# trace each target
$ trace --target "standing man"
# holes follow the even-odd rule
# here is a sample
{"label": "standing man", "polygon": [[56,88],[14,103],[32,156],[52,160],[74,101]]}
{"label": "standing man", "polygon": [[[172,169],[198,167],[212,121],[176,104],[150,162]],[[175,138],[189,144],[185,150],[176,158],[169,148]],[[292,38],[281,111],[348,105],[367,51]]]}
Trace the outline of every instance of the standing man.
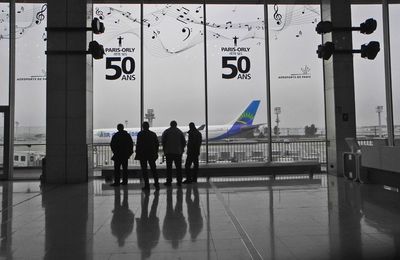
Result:
{"label": "standing man", "polygon": [[170,121],[170,127],[163,132],[162,136],[162,140],[163,150],[166,157],[167,173],[167,179],[164,185],[167,186],[171,186],[172,180],[172,162],[174,162],[176,169],[177,175],[176,177],[178,186],[181,186],[182,182],[182,156],[184,149],[186,145],[186,141],[184,135],[181,130],[177,126],[177,121]]}
{"label": "standing man", "polygon": [[137,136],[136,152],[135,159],[140,161],[141,169],[142,169],[143,179],[145,184],[142,190],[147,191],[150,189],[149,183],[149,179],[147,169],[147,162],[149,165],[153,176],[155,189],[159,191],[159,185],[158,178],[155,161],[157,160],[158,156],[159,143],[158,140],[157,135],[153,132],[149,130],[149,122],[143,122],[142,127],[142,131],[139,132]]}
{"label": "standing man", "polygon": [[[199,165],[199,159],[200,149],[202,142],[202,134],[198,131],[193,122],[192,121],[189,125],[188,137],[187,156],[185,166],[186,179],[183,183],[187,184],[192,183],[197,183],[197,177]],[[191,168],[192,162],[194,166],[192,171],[191,173]]]}
{"label": "standing man", "polygon": [[[128,164],[128,160],[133,153],[133,142],[131,137],[128,132],[124,130],[123,124],[118,124],[117,126],[118,132],[113,135],[110,145],[113,153],[112,160],[114,160],[114,182],[111,186],[127,185],[128,181],[128,169],[127,171]],[[121,165],[123,169],[123,180],[120,184],[120,169]]]}

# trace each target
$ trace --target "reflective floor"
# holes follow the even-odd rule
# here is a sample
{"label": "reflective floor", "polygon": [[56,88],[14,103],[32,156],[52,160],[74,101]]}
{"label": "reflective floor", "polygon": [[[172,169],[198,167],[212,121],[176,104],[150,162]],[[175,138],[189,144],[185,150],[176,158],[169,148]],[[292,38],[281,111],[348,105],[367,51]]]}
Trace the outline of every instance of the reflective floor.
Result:
{"label": "reflective floor", "polygon": [[1,227],[0,258],[5,259],[362,259],[400,259],[400,193],[386,190],[382,187],[352,183],[340,178],[320,175],[311,180],[304,177],[291,178],[287,177],[273,181],[266,178],[245,178],[235,181],[228,179],[215,179],[209,183],[202,183],[178,188],[174,185],[169,189],[163,188],[158,192],[142,193],[138,183],[130,183],[128,187],[112,188],[102,180],[95,180],[85,184],[77,185],[40,187],[39,182],[0,182],[2,206],[1,211]]}

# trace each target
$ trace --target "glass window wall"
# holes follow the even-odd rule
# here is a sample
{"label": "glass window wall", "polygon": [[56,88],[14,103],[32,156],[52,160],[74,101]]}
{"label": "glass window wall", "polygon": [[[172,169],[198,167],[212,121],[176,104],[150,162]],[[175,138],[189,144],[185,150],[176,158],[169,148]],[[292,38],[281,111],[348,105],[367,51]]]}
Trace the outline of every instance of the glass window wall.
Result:
{"label": "glass window wall", "polygon": [[357,138],[387,138],[386,117],[385,75],[384,70],[383,30],[382,23],[382,5],[352,5],[352,22],[353,26],[358,26],[368,18],[374,18],[378,25],[376,30],[373,34],[367,35],[362,34],[357,31],[353,32],[353,49],[360,49],[361,44],[366,44],[372,41],[379,41],[381,49],[376,58],[372,60],[361,58],[360,54],[354,54],[354,77],[356,112]]}
{"label": "glass window wall", "polygon": [[[177,121],[179,128],[186,134],[189,122],[193,122],[199,127],[205,123],[204,63],[203,9],[201,4],[179,5],[159,4],[161,5],[144,5],[143,29],[144,61],[144,94],[144,112],[148,115],[150,110],[154,116],[151,129],[161,136],[163,131],[169,127],[171,119]],[[160,162],[164,159],[160,156]]]}
{"label": "glass window wall", "polygon": [[[204,144],[200,156],[201,161],[229,163],[234,162],[263,162],[268,160],[268,105],[272,108],[273,159],[280,160],[324,159],[325,147],[304,146],[302,142],[316,141],[322,143],[325,137],[322,61],[318,59],[315,50],[320,41],[320,36],[315,33],[315,26],[320,18],[319,5],[268,5],[270,72],[266,68],[266,50],[263,5],[207,5],[207,16],[204,20],[203,5],[199,3],[190,5],[152,4],[143,4],[144,16],[140,16],[140,4],[94,4],[93,16],[99,18],[105,25],[105,34],[94,35],[94,39],[104,46],[106,55],[104,59],[93,62],[94,105],[94,142],[107,146],[118,123],[123,123],[135,140],[142,119],[151,122],[152,128],[159,136],[168,127],[171,120],[176,120],[183,131],[188,131],[188,122],[195,122],[206,139],[205,124],[208,117],[208,155]],[[45,66],[45,55],[40,55],[46,48],[46,15],[45,4],[17,4],[16,103],[16,117],[15,121],[17,142],[45,138]],[[111,153],[102,159],[95,157],[99,167],[110,164]],[[267,97],[266,77],[271,79],[271,97]],[[25,147],[21,149],[31,151],[33,147]],[[0,44],[7,42],[1,36]],[[207,44],[205,53],[205,34]],[[3,56],[9,53],[2,51]]]}
{"label": "glass window wall", "polygon": [[270,65],[272,133],[273,147],[272,145],[273,160],[280,161],[314,160],[325,160],[325,147],[323,143],[325,139],[325,124],[323,74],[322,60],[318,58],[315,51],[317,47],[321,42],[321,36],[315,32],[316,25],[320,20],[320,7],[316,5],[268,5],[269,47]]}
{"label": "glass window wall", "polygon": [[0,62],[0,105],[8,105],[9,101],[9,43],[10,33],[9,28],[10,30],[9,19],[9,4],[2,2],[0,5],[0,60],[3,62]]}
{"label": "glass window wall", "polygon": [[400,138],[400,73],[398,73],[400,70],[400,49],[397,47],[400,46],[400,36],[398,32],[398,26],[400,23],[400,4],[389,4],[389,14],[390,38],[391,66],[392,88],[393,109],[394,127],[395,138],[398,139]]}
{"label": "glass window wall", "polygon": [[[268,157],[268,141],[260,130],[267,125],[267,101],[265,53],[264,5],[207,5],[207,36],[208,110],[209,125],[208,130],[209,151],[208,162],[241,162],[266,161]],[[205,154],[200,159],[205,161]]]}
{"label": "glass window wall", "polygon": [[[46,112],[46,57],[44,53],[46,49],[46,34],[45,30],[47,17],[47,4],[43,3],[37,3],[33,4],[25,3],[16,3],[16,53],[15,60],[16,64],[15,87],[15,124],[14,163],[14,167],[40,166],[42,158],[45,156]],[[15,179],[19,177],[18,171],[15,171],[14,175]],[[31,158],[31,160],[26,160],[26,158]]]}
{"label": "glass window wall", "polygon": [[[103,144],[94,149],[94,166],[97,167],[105,166],[110,164],[112,154],[109,147],[109,143],[112,135],[116,130],[117,124],[122,123],[135,141],[140,128],[141,76],[141,64],[140,21],[141,17],[139,4],[94,4],[93,9],[94,17],[98,18],[103,22],[106,29],[104,33],[99,35],[93,35],[93,39],[103,45],[105,50],[105,57],[101,60],[97,60],[93,62],[93,112],[94,143]],[[134,163],[133,157],[129,163]]]}
{"label": "glass window wall", "polygon": [[[271,103],[273,107],[284,111],[282,134],[275,136],[277,142],[285,142],[292,137],[296,142],[300,138],[312,139],[322,143],[325,138],[322,71],[322,64],[315,54],[315,49],[321,38],[313,31],[319,19],[319,6],[293,6],[281,5],[281,24],[276,24],[276,12],[270,10],[270,43],[273,54],[271,58],[271,83],[276,100],[267,97],[266,78],[267,80],[265,44],[264,5],[207,5],[206,25],[203,24],[203,5],[145,4],[143,22],[143,64],[136,63],[137,69],[143,65],[143,81],[139,81],[139,71],[130,86],[135,86],[135,92],[122,92],[118,89],[113,96],[120,106],[103,105],[110,97],[113,82],[110,78],[115,72],[115,66],[110,64],[112,57],[106,56],[105,61],[94,62],[95,128],[109,128],[109,120],[118,120],[113,116],[116,110],[134,106],[132,99],[137,100],[135,109],[129,109],[129,114],[139,116],[141,103],[143,106],[144,120],[150,121],[153,130],[160,136],[172,120],[176,120],[183,131],[187,131],[189,122],[194,122],[201,131],[205,141],[206,135],[206,103],[208,111],[208,155],[204,144],[200,156],[200,162],[262,162],[268,160],[268,119],[267,106]],[[139,17],[133,15],[139,11],[139,4],[134,11],[126,9],[126,5],[103,5],[95,5],[95,15],[105,22],[106,33],[96,38],[109,50],[107,43],[111,41],[118,43],[124,41],[121,36],[124,32],[114,33],[116,27],[131,30],[137,39],[135,46],[139,51]],[[294,160],[306,159],[313,156],[324,161],[324,146],[319,144],[315,146],[301,147],[286,147],[278,157],[285,156]],[[96,131],[94,141],[98,140],[97,135],[108,141],[113,132],[101,129]],[[205,59],[207,63],[207,76],[204,72]],[[137,125],[133,125],[138,132],[140,127],[138,119]],[[132,23],[127,25],[125,19],[130,18]],[[206,53],[204,47],[205,35],[207,40]],[[139,90],[142,83],[143,94]],[[103,78],[108,75],[108,82]],[[205,96],[207,88],[207,101]]]}
{"label": "glass window wall", "polygon": [[[194,122],[201,130],[205,139],[205,124],[208,117],[208,155],[204,145],[200,159],[209,162],[243,162],[266,161],[268,157],[268,122],[267,107],[271,106],[272,135],[273,139],[272,159],[288,161],[310,159],[324,160],[325,148],[304,143],[323,142],[325,135],[322,61],[318,59],[315,50],[321,39],[314,29],[320,18],[319,5],[286,5],[276,4],[268,6],[268,24],[270,71],[266,72],[265,55],[264,5],[207,5],[207,18],[203,18],[203,5],[144,4],[144,17],[140,17],[140,4],[95,4],[93,14],[105,23],[106,34],[93,36],[95,40],[104,45],[106,53],[105,59],[94,62],[94,141],[108,143],[117,123],[124,123],[134,138],[140,127],[140,118],[151,122],[153,128],[160,136],[171,120],[176,120],[183,131],[187,131],[188,122]],[[17,3],[16,8],[16,54],[15,121],[16,155],[20,158],[29,158],[28,154],[18,154],[35,151],[32,145],[18,147],[18,142],[27,143],[45,142],[46,90],[46,65],[44,51],[46,47],[46,3]],[[363,35],[358,32],[353,32],[353,49],[359,49],[360,45],[373,41],[381,42],[381,51],[374,61],[363,59],[358,54],[354,54],[354,68],[357,126],[357,137],[387,137],[382,20],[382,5],[352,5],[352,22],[355,27],[371,17],[378,21],[378,29],[371,35]],[[0,66],[0,105],[8,105],[8,83],[9,29],[8,3],[0,3],[0,56],[3,61]],[[400,79],[397,74],[398,60],[396,25],[400,5],[393,3],[390,7],[391,52],[395,134],[400,136],[400,124],[398,118],[400,107],[398,100]],[[270,77],[271,97],[267,97],[266,76]],[[145,59],[141,60],[141,43]],[[140,78],[142,65],[144,78]],[[21,160],[21,165],[30,160]],[[205,53],[205,34],[207,44]],[[207,70],[205,74],[205,59]]]}

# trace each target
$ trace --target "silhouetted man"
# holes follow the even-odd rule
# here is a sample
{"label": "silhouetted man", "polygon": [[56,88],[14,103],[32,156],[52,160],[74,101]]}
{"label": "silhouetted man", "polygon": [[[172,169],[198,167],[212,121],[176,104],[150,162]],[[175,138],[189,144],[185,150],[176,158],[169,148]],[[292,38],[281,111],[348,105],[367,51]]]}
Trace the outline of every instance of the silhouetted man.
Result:
{"label": "silhouetted man", "polygon": [[181,186],[182,180],[182,156],[184,149],[186,145],[186,141],[184,135],[181,130],[177,126],[177,122],[171,120],[170,127],[163,132],[162,136],[162,140],[163,150],[166,157],[167,173],[167,179],[164,185],[171,186],[172,180],[172,163],[174,162],[176,169],[177,174],[176,177],[178,186]]}
{"label": "silhouetted man", "polygon": [[[203,228],[203,218],[202,218],[199,198],[199,194],[198,189],[196,185],[194,186],[191,185],[187,187],[186,194],[186,200],[188,216],[189,227],[189,231],[191,238],[192,241],[195,241],[197,237],[201,232]],[[194,199],[191,198],[192,190],[193,190]]]}
{"label": "silhouetted man", "polygon": [[135,159],[140,160],[141,170],[142,168],[143,179],[145,184],[142,190],[149,190],[150,188],[149,183],[149,179],[147,169],[147,163],[149,164],[154,180],[154,186],[157,191],[159,187],[158,177],[156,169],[156,165],[155,161],[157,160],[158,156],[159,143],[158,140],[157,135],[153,132],[149,130],[149,122],[143,122],[142,126],[143,130],[139,132],[137,136],[136,151]]}
{"label": "silhouetted man", "polygon": [[167,189],[167,197],[166,214],[164,219],[162,232],[165,240],[172,242],[172,248],[177,249],[181,240],[185,237],[187,230],[187,223],[182,211],[183,205],[183,193],[182,188],[177,188],[176,201],[175,209],[173,208],[172,189]]}
{"label": "silhouetted man", "polygon": [[112,234],[118,239],[118,244],[121,248],[125,243],[125,239],[130,235],[133,230],[134,222],[134,216],[133,212],[129,209],[128,202],[128,192],[127,187],[124,187],[123,198],[122,205],[120,200],[120,188],[114,188],[115,195],[114,193],[114,207],[113,214],[111,222],[111,228]]}
{"label": "silhouetted man", "polygon": [[112,139],[110,144],[113,155],[112,160],[114,160],[114,183],[110,186],[120,186],[120,168],[122,165],[123,171],[123,180],[121,184],[126,185],[128,182],[128,160],[133,153],[133,142],[131,137],[128,132],[124,130],[124,126],[121,124],[117,125],[118,132],[113,135]]}
{"label": "silhouetted man", "polygon": [[[198,131],[193,122],[192,121],[189,125],[188,137],[187,154],[185,165],[186,180],[182,183],[195,183],[197,182],[197,178],[199,165],[199,159],[200,149],[202,142],[202,136],[200,132]],[[192,163],[194,165],[192,170],[191,172],[191,167]]]}
{"label": "silhouetted man", "polygon": [[138,246],[141,251],[141,259],[145,259],[151,257],[151,251],[158,243],[160,235],[160,230],[159,219],[157,216],[157,210],[159,198],[159,191],[155,191],[153,201],[151,207],[150,214],[148,214],[149,195],[149,191],[142,192],[141,205],[141,218],[136,218],[137,226],[136,230],[137,234],[137,240]]}

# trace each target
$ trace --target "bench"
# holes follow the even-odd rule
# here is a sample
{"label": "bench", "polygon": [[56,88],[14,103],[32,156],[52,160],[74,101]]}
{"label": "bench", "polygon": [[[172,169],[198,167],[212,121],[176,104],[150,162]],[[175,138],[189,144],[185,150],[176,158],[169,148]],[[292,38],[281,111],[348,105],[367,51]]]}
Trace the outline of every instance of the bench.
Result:
{"label": "bench", "polygon": [[[317,161],[298,161],[296,162],[270,162],[266,163],[264,162],[242,163],[217,163],[201,164],[200,167],[198,177],[207,177],[252,176],[270,176],[274,179],[277,175],[298,174],[308,174],[312,178],[314,174],[321,173],[321,164]],[[141,178],[141,173],[140,166],[130,166],[128,170],[128,178]],[[113,167],[102,168],[102,178],[111,179],[113,175]],[[166,177],[166,169],[165,165],[158,165],[157,171],[160,178]],[[172,173],[175,174],[175,168]],[[183,172],[184,174],[184,167]]]}

